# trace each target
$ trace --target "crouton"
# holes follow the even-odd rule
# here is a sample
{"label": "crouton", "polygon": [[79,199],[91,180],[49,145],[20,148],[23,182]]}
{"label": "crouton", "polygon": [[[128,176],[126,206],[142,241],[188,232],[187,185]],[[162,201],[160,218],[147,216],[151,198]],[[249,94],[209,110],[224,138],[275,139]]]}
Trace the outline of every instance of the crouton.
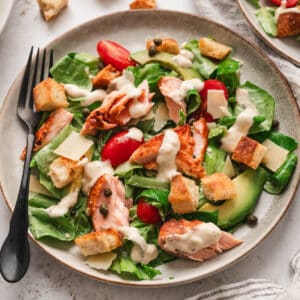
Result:
{"label": "crouton", "polygon": [[182,214],[196,211],[198,205],[199,197],[199,189],[193,180],[186,178],[181,175],[177,175],[172,179],[171,184],[171,190],[168,199],[172,206],[174,212]]}
{"label": "crouton", "polygon": [[40,9],[46,21],[49,21],[56,17],[60,12],[63,8],[67,7],[68,3],[68,0],[37,0]]}
{"label": "crouton", "polygon": [[86,234],[75,239],[75,243],[80,249],[81,253],[85,256],[94,255],[96,254],[109,252],[121,246],[122,244],[122,237],[120,233],[114,229],[108,228],[110,229],[104,229]]}
{"label": "crouton", "polygon": [[234,185],[232,181],[229,177],[222,173],[214,173],[214,174],[207,176],[206,176],[201,179],[202,189],[203,187],[203,192],[206,198],[210,200],[215,201],[233,199],[236,195],[236,193]]}
{"label": "crouton", "polygon": [[47,79],[41,82],[33,88],[33,95],[35,106],[37,111],[52,111],[58,108],[64,108],[68,106],[68,104],[65,92],[63,86],[61,85],[51,78],[47,78]]}
{"label": "crouton", "polygon": [[153,46],[155,47],[156,51],[161,52],[165,52],[176,55],[180,53],[180,49],[178,44],[177,41],[171,38],[159,38],[157,39],[148,40],[147,42],[146,47],[149,50],[150,47]]}
{"label": "crouton", "polygon": [[60,157],[58,157],[51,163],[50,168],[49,177],[50,175],[51,180],[56,188],[62,188],[69,184],[71,182],[81,174],[83,170],[83,166],[78,166],[77,162],[71,160],[66,158]]}
{"label": "crouton", "polygon": [[[299,13],[294,12],[291,12],[287,13],[283,13],[279,15],[277,22],[277,36],[280,38],[291,36],[295,36],[300,34],[300,13]],[[300,5],[295,8],[299,10],[299,12],[300,12]]]}
{"label": "crouton", "polygon": [[232,50],[231,48],[223,44],[217,42],[209,38],[201,38],[198,43],[199,48],[202,54],[203,55],[214,59],[221,60],[228,56]]}
{"label": "crouton", "polygon": [[100,71],[98,73],[93,80],[93,86],[97,88],[107,88],[111,80],[112,80],[120,76],[121,76],[121,72],[119,71],[111,65],[110,64],[106,66]]}
{"label": "crouton", "polygon": [[245,137],[241,137],[236,146],[234,150],[232,155],[232,159],[238,162],[240,162],[255,170],[258,167],[262,160],[267,149],[265,146],[252,139],[248,137],[244,136]]}
{"label": "crouton", "polygon": [[136,0],[131,3],[130,4],[130,8],[133,9],[152,9],[156,8],[156,0]]}

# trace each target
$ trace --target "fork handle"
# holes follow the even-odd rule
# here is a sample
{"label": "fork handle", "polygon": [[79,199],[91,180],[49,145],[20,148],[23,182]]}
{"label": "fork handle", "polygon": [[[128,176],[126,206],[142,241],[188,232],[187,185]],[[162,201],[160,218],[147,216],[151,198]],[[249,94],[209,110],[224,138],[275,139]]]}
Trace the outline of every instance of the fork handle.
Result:
{"label": "fork handle", "polygon": [[5,280],[9,282],[17,282],[24,276],[28,268],[30,259],[30,252],[27,234],[28,230],[28,196],[29,190],[30,166],[30,162],[34,145],[35,137],[31,130],[27,136],[27,149],[21,182],[15,207],[10,223],[9,232],[0,251],[0,267],[1,273]]}

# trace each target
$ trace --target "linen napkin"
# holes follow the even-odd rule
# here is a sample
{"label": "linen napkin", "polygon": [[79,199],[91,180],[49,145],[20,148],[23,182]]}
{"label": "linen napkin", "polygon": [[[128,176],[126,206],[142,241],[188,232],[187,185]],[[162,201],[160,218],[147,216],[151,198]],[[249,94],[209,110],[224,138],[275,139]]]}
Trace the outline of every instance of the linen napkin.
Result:
{"label": "linen napkin", "polygon": [[[266,279],[251,279],[236,283],[221,286],[186,299],[187,300],[248,300],[252,299],[263,300],[300,300],[300,249],[291,260],[290,265],[294,275],[291,284],[287,288],[277,285]],[[300,69],[291,63],[280,57],[276,54],[254,35],[239,9],[236,1],[230,0],[211,0],[207,1],[199,0],[195,0],[200,15],[202,15],[222,23],[228,27],[232,28],[243,36],[246,36],[257,44],[263,49],[266,54],[270,57],[288,80],[297,99],[298,105],[300,105]]]}

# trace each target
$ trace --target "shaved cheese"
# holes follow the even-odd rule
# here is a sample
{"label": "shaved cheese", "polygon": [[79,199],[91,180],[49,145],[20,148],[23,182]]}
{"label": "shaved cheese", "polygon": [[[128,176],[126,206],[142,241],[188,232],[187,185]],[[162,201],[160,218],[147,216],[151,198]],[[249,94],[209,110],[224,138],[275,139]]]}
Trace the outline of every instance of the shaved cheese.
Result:
{"label": "shaved cheese", "polygon": [[228,116],[228,112],[227,107],[228,103],[225,97],[224,91],[222,90],[208,90],[207,95],[207,111],[215,120],[224,116]]}
{"label": "shaved cheese", "polygon": [[88,266],[98,270],[108,270],[114,260],[117,256],[117,254],[112,252],[107,252],[109,253],[105,253],[94,255],[91,256],[86,259],[85,264],[88,265]]}
{"label": "shaved cheese", "polygon": [[157,132],[163,128],[166,124],[169,119],[169,112],[167,107],[166,104],[162,103],[157,108],[155,112],[155,117],[154,128],[153,128],[155,132]]}
{"label": "shaved cheese", "polygon": [[227,156],[225,162],[222,172],[224,174],[230,178],[234,177],[235,173],[230,156]]}
{"label": "shaved cheese", "polygon": [[43,195],[52,196],[45,187],[40,184],[38,177],[34,175],[30,175],[29,192],[43,194]]}
{"label": "shaved cheese", "polygon": [[65,140],[54,152],[56,154],[70,159],[74,161],[77,161],[92,147],[93,143],[92,141],[86,138],[78,133],[73,131]]}
{"label": "shaved cheese", "polygon": [[269,169],[274,172],[278,170],[278,169],[283,163],[287,158],[289,151],[279,146],[270,140],[268,139],[263,142],[263,145],[267,147],[267,151],[265,153],[262,161],[268,169]]}

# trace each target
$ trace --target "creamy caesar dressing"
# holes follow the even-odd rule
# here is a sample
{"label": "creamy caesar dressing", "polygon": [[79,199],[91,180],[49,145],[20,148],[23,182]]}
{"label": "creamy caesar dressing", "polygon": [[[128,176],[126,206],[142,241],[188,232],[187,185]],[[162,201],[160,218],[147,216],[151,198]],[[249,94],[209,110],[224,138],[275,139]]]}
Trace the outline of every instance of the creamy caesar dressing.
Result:
{"label": "creamy caesar dressing", "polygon": [[279,18],[279,17],[281,14],[292,13],[298,13],[299,15],[300,11],[300,6],[296,6],[291,8],[286,8],[287,1],[282,1],[281,4],[281,6],[276,9],[275,14],[275,18],[277,22]]}
{"label": "creamy caesar dressing", "polygon": [[166,237],[165,248],[173,252],[183,252],[187,254],[192,254],[196,253],[200,250],[215,244],[220,240],[221,235],[221,231],[214,223],[208,222],[210,223],[203,223],[191,228],[187,229],[185,233],[181,234],[171,234]]}
{"label": "creamy caesar dressing", "polygon": [[76,98],[85,98],[80,102],[80,106],[87,106],[96,102],[102,102],[106,96],[106,92],[105,91],[101,89],[97,89],[91,92],[85,89],[81,88],[76,85],[72,84],[63,84],[66,93],[69,97]]}
{"label": "creamy caesar dressing", "polygon": [[64,216],[67,212],[68,214],[69,209],[75,205],[77,201],[79,192],[79,189],[77,189],[63,197],[58,204],[54,205],[51,206],[46,209],[45,210],[50,217],[54,218]]}
{"label": "creamy caesar dressing", "polygon": [[180,67],[185,68],[189,68],[193,66],[192,62],[194,57],[193,53],[187,50],[183,49],[179,51],[181,52],[180,53],[172,58]]}
{"label": "creamy caesar dressing", "polygon": [[130,256],[133,261],[140,263],[147,264],[158,256],[158,251],[155,245],[149,244],[145,241],[145,240],[140,234],[137,228],[123,226],[125,227],[119,227],[118,230],[123,234],[125,238],[133,242],[135,244],[134,245],[131,250]]}
{"label": "creamy caesar dressing", "polygon": [[129,113],[132,118],[136,118],[136,119],[141,117],[148,113],[149,109],[149,103],[143,102],[138,101],[137,99],[133,99],[133,101],[129,107]]}
{"label": "creamy caesar dressing", "polygon": [[200,91],[203,89],[204,83],[199,79],[190,79],[192,80],[188,80],[182,81],[182,82],[179,88],[175,90],[170,93],[170,98],[178,104],[181,104],[184,100],[190,90],[196,89],[196,90]]}
{"label": "creamy caesar dressing", "polygon": [[106,160],[108,161],[92,161],[94,162],[81,161],[81,164],[84,164],[84,174],[82,180],[82,191],[87,195],[88,195],[90,190],[101,176],[105,174],[112,175],[113,175],[114,171],[110,163],[110,161]]}
{"label": "creamy caesar dressing", "polygon": [[133,127],[129,129],[127,135],[126,133],[125,137],[133,139],[141,142],[142,140],[143,142],[143,132],[139,129],[135,127]]}
{"label": "creamy caesar dressing", "polygon": [[157,179],[163,181],[170,181],[174,176],[178,175],[176,164],[176,157],[178,152],[180,148],[180,141],[178,136],[175,131],[169,129],[165,131],[162,143],[158,153],[157,159],[156,161],[158,165],[158,170]]}
{"label": "creamy caesar dressing", "polygon": [[234,151],[234,149],[238,142],[240,138],[247,135],[250,129],[253,124],[253,118],[258,115],[257,110],[254,105],[250,100],[248,91],[244,89],[237,89],[236,98],[237,103],[244,109],[237,117],[235,122],[228,130],[225,136],[221,140],[222,144],[221,148],[225,151],[230,153]]}

